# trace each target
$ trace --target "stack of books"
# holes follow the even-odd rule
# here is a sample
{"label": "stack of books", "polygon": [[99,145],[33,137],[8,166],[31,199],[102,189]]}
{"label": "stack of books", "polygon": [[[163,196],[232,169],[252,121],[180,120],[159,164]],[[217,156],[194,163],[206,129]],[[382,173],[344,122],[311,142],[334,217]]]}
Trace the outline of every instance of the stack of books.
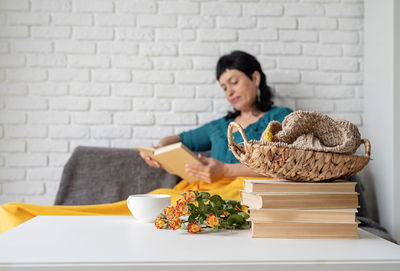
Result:
{"label": "stack of books", "polygon": [[295,182],[284,180],[245,180],[244,189],[241,193],[242,204],[249,206],[250,212],[250,218],[252,226],[252,237],[275,238],[358,238],[358,223],[355,218],[358,206],[358,193],[355,192],[355,182],[340,181],[311,183],[307,182]]}

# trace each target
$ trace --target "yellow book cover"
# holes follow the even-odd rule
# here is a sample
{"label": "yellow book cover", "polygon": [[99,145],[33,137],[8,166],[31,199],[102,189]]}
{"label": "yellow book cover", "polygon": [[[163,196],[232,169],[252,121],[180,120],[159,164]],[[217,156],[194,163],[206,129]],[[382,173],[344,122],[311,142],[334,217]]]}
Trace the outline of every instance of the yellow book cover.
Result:
{"label": "yellow book cover", "polygon": [[197,164],[201,164],[194,153],[190,150],[183,144],[183,143],[179,142],[158,148],[146,147],[137,147],[138,150],[144,153],[160,163],[161,167],[171,174],[177,175],[182,178],[190,182],[193,182],[199,180],[195,177],[190,175],[185,169],[185,163]]}

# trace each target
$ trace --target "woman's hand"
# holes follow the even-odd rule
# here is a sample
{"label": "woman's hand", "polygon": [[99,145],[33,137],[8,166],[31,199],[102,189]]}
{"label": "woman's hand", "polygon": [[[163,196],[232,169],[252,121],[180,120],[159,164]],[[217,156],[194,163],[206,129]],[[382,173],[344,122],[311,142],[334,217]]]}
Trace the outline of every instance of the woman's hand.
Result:
{"label": "woman's hand", "polygon": [[203,163],[201,164],[186,164],[186,171],[190,173],[189,174],[202,180],[208,183],[211,183],[221,178],[222,177],[226,176],[227,164],[213,158],[204,157],[200,155],[198,155],[198,159]]}
{"label": "woman's hand", "polygon": [[153,159],[149,156],[142,152],[139,153],[139,154],[148,165],[154,168],[160,168],[160,164],[155,160]]}
{"label": "woman's hand", "polygon": [[[155,148],[157,148],[165,146],[171,144],[176,143],[180,141],[180,137],[177,135],[171,135],[173,136],[169,136],[162,138]],[[149,156],[142,152],[140,152],[140,155],[146,163],[150,166],[154,168],[160,168],[160,164]]]}

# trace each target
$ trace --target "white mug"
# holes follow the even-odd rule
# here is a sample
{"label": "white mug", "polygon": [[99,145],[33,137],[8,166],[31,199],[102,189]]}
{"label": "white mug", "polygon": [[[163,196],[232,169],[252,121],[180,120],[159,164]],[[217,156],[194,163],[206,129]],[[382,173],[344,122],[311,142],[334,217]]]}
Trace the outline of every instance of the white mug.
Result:
{"label": "white mug", "polygon": [[130,195],[127,200],[127,204],[129,209],[134,217],[138,220],[142,222],[154,222],[158,215],[163,212],[163,209],[171,204],[171,196],[163,194],[137,194],[135,195]]}

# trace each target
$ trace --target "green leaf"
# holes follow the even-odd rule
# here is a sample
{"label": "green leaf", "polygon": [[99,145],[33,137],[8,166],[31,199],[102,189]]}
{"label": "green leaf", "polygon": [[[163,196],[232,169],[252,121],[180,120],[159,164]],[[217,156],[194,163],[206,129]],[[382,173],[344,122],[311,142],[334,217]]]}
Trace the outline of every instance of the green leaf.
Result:
{"label": "green leaf", "polygon": [[191,223],[195,222],[196,220],[197,215],[195,214],[191,214],[188,219],[188,222]]}
{"label": "green leaf", "polygon": [[199,216],[198,221],[199,224],[204,224],[204,223],[206,219],[204,216]]}
{"label": "green leaf", "polygon": [[240,215],[234,214],[229,216],[227,221],[228,225],[233,226],[231,225],[237,224],[241,224],[245,222],[244,218]]}
{"label": "green leaf", "polygon": [[188,203],[187,205],[189,208],[189,210],[191,213],[195,211],[197,207],[192,203]]}
{"label": "green leaf", "polygon": [[226,211],[231,214],[237,214],[237,210],[236,210],[232,208],[228,209]]}
{"label": "green leaf", "polygon": [[229,205],[233,205],[233,206],[237,205],[238,202],[233,200],[225,200],[225,203]]}
{"label": "green leaf", "polygon": [[218,195],[214,195],[210,198],[210,202],[214,203],[217,206],[221,206],[225,203],[223,199]]}
{"label": "green leaf", "polygon": [[222,216],[222,214],[226,211],[222,210],[214,210],[214,214],[218,217]]}
{"label": "green leaf", "polygon": [[240,212],[237,214],[241,216],[245,219],[248,219],[249,217],[250,216],[246,213],[244,212]]}
{"label": "green leaf", "polygon": [[207,202],[209,200],[210,196],[211,195],[207,192],[200,192],[199,195],[199,200],[200,198],[203,202]]}
{"label": "green leaf", "polygon": [[199,201],[199,203],[198,201],[199,205],[198,209],[199,213],[203,214],[207,212],[207,208],[203,201]]}

